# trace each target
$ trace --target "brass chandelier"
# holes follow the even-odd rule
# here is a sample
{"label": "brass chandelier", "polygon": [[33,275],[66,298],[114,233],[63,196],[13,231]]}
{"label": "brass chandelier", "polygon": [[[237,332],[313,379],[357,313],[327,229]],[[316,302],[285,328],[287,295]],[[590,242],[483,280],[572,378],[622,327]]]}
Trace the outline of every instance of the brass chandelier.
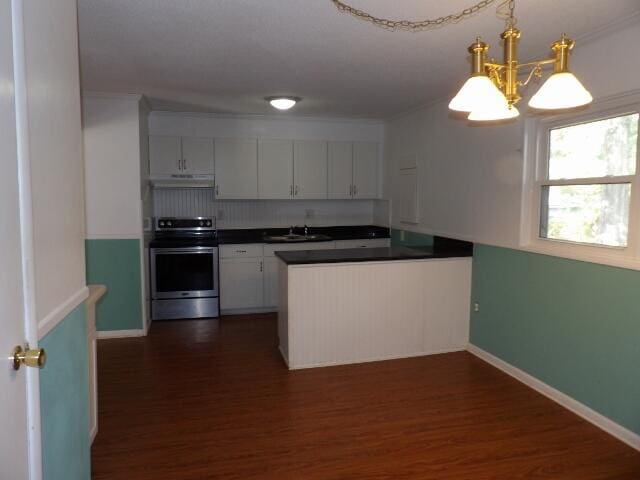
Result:
{"label": "brass chandelier", "polygon": [[[519,91],[520,87],[526,87],[534,77],[541,78],[543,66],[552,65],[555,70],[529,102],[529,106],[538,110],[559,110],[573,108],[589,104],[593,99],[591,95],[569,69],[570,52],[576,43],[562,34],[560,39],[552,44],[553,58],[522,63],[518,62],[518,44],[522,33],[516,28],[515,7],[515,0],[505,0],[498,6],[498,11],[506,21],[506,29],[501,35],[504,50],[503,63],[498,63],[493,59],[487,59],[488,45],[479,38],[467,48],[471,56],[471,75],[448,105],[451,110],[468,113],[468,119],[472,121],[495,121],[515,118],[520,114],[516,106],[521,98]],[[368,21],[378,26],[392,30],[401,29],[415,31],[439,27],[466,19],[492,4],[495,0],[484,0],[457,13],[431,20],[414,21],[402,20],[391,20],[375,17],[368,13],[354,8],[339,0],[331,0],[340,11],[347,12],[360,19]],[[526,81],[518,80],[519,69],[531,68]],[[501,13],[507,8],[508,13]]]}

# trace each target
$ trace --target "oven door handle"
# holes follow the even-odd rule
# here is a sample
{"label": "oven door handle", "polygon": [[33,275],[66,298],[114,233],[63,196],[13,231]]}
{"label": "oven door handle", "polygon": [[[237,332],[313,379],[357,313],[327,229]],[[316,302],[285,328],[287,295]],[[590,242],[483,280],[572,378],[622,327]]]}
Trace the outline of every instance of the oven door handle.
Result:
{"label": "oven door handle", "polygon": [[210,254],[214,253],[218,249],[215,247],[189,247],[185,248],[156,248],[152,250],[152,253],[156,255],[171,254]]}

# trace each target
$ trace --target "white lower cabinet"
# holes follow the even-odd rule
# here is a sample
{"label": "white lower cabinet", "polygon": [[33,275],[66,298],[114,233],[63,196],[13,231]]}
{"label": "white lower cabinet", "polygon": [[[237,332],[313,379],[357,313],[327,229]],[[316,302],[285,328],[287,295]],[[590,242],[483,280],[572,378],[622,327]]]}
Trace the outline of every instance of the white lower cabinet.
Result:
{"label": "white lower cabinet", "polygon": [[277,310],[279,294],[279,260],[275,255],[275,251],[312,250],[343,248],[369,248],[389,246],[389,239],[364,239],[360,240],[347,240],[324,242],[317,242],[290,244],[228,244],[220,246],[220,297],[221,311],[229,313],[237,312],[262,311]]}
{"label": "white lower cabinet", "polygon": [[220,263],[220,298],[221,310],[247,310],[263,308],[264,302],[263,279],[264,263],[261,246],[253,245],[224,245],[220,251],[221,256]]}
{"label": "white lower cabinet", "polygon": [[272,257],[265,257],[264,262],[264,298],[266,307],[272,307],[276,309],[278,305],[279,286],[278,273],[278,269],[279,259],[274,256]]}

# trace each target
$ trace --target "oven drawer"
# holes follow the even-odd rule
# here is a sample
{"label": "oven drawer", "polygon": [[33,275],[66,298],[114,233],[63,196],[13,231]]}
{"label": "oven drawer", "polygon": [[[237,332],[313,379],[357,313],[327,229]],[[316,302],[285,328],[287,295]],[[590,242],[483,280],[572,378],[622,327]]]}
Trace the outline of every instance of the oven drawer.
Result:
{"label": "oven drawer", "polygon": [[263,244],[228,244],[228,245],[219,245],[220,255],[221,258],[238,258],[261,257],[263,256]]}

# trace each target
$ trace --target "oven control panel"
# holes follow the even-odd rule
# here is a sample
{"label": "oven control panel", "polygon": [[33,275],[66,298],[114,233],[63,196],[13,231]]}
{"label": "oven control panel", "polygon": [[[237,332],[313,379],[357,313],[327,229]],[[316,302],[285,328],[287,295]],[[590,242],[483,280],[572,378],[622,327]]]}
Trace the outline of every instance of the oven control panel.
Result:
{"label": "oven control panel", "polygon": [[155,230],[158,231],[211,231],[215,230],[215,217],[193,217],[189,218],[169,217],[161,217],[155,219]]}

